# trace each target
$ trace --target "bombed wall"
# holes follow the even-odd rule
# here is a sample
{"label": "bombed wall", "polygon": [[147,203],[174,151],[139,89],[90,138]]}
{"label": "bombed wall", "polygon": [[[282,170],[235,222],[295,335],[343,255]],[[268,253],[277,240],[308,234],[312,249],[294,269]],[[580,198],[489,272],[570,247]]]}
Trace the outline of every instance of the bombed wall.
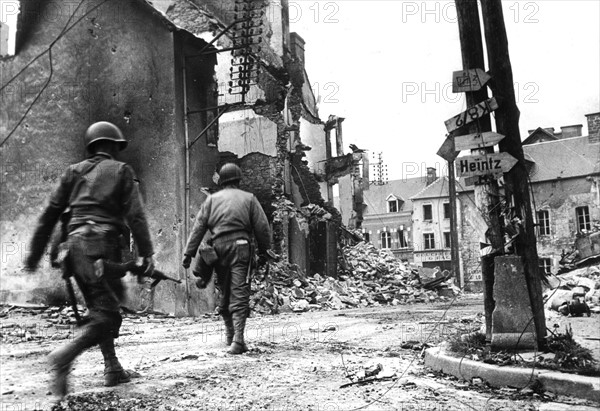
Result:
{"label": "bombed wall", "polygon": [[[0,134],[4,140],[1,149],[2,171],[1,192],[2,282],[3,298],[29,298],[22,292],[39,287],[57,287],[58,272],[49,269],[47,261],[36,275],[24,276],[20,271],[36,220],[66,166],[85,159],[83,135],[90,123],[100,120],[111,121],[120,127],[130,142],[128,149],[123,152],[122,160],[130,163],[140,179],[160,268],[168,271],[177,269],[176,253],[181,215],[181,205],[177,191],[181,184],[177,167],[182,160],[174,134],[173,88],[173,37],[167,26],[140,2],[107,2],[95,10],[96,1],[83,1],[80,11],[91,11],[61,37],[52,47],[52,54],[37,60],[18,75],[20,70],[48,47],[49,39],[56,39],[70,17],[69,13],[57,13],[52,20],[43,18],[45,9],[66,10],[59,1],[28,2],[39,5],[39,10],[28,10],[28,17],[21,22],[22,37],[16,56],[0,61],[3,85],[0,115]],[[134,291],[138,287],[133,281],[130,286]]]}
{"label": "bombed wall", "polygon": [[589,221],[594,222],[600,222],[600,207],[598,193],[598,177],[583,179],[560,180],[533,184],[532,189],[537,210],[544,210],[548,212],[549,222],[549,233],[541,235],[538,230],[537,236],[538,252],[540,258],[551,258],[555,266],[558,262],[563,252],[568,252],[573,248],[577,234],[580,230],[579,223],[577,219],[576,208],[585,206],[589,212]]}
{"label": "bombed wall", "polygon": [[253,153],[247,155],[240,159],[239,164],[242,169],[243,175],[243,179],[240,188],[255,194],[262,206],[271,223],[273,219],[273,213],[276,209],[273,203],[274,200],[272,187],[278,183],[274,172],[275,168],[276,159],[270,156],[260,153]]}

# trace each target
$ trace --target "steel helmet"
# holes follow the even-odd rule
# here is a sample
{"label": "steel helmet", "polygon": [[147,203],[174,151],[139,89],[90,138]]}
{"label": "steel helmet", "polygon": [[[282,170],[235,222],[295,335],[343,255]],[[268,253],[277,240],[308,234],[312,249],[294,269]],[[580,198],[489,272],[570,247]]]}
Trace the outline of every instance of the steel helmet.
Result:
{"label": "steel helmet", "polygon": [[242,178],[242,172],[239,166],[233,163],[225,163],[221,168],[219,172],[219,185],[223,185],[226,183],[235,182],[239,182]]}
{"label": "steel helmet", "polygon": [[100,140],[109,140],[120,144],[120,150],[123,150],[128,144],[121,131],[117,126],[109,122],[104,121],[100,121],[89,126],[85,134],[85,146],[89,149],[91,144]]}

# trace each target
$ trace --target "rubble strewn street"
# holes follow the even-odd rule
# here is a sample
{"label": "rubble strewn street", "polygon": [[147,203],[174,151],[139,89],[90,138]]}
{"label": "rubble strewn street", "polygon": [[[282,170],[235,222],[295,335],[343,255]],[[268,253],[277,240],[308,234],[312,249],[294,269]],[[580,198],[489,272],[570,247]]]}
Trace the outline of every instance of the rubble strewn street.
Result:
{"label": "rubble strewn street", "polygon": [[[286,313],[249,319],[247,335],[250,351],[240,357],[225,354],[224,332],[216,316],[200,318],[171,318],[154,314],[126,315],[121,336],[117,342],[124,366],[140,374],[132,382],[112,388],[102,388],[102,357],[96,347],[79,357],[72,373],[72,392],[56,410],[301,410],[347,410],[362,406],[375,410],[422,409],[471,410],[559,410],[564,409],[593,410],[594,404],[573,398],[561,397],[523,387],[492,389],[481,381],[465,381],[429,371],[422,366],[421,357],[424,346],[438,344],[457,332],[478,329],[481,325],[481,295],[461,297],[447,313],[448,303],[431,303],[298,313]],[[47,395],[50,375],[47,371],[45,355],[63,342],[49,338],[3,342],[0,359],[2,367],[2,409],[37,410],[51,410],[51,396]],[[1,325],[12,323],[34,329],[48,325],[45,310],[15,308],[0,320]]]}

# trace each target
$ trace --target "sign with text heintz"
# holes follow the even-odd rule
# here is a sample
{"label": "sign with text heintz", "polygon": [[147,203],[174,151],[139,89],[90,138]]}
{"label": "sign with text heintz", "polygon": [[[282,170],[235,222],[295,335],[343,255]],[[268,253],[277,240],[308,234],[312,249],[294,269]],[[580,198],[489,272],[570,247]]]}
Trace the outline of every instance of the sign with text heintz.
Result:
{"label": "sign with text heintz", "polygon": [[517,161],[511,154],[504,152],[498,153],[488,153],[481,155],[475,155],[460,157],[456,159],[455,166],[458,176],[463,177],[479,176],[492,174],[497,175],[508,172],[517,162]]}

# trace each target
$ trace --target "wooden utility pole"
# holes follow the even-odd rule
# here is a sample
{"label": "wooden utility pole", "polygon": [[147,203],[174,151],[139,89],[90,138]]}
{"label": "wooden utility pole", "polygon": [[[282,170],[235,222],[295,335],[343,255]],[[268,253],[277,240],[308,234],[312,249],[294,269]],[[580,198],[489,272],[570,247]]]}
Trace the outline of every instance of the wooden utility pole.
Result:
{"label": "wooden utility pole", "polygon": [[[477,0],[455,0],[456,6],[463,66],[463,70],[484,69],[484,59],[482,37]],[[478,209],[482,214],[488,226],[486,234],[491,245],[494,250],[503,250],[503,238],[499,215],[499,191],[497,181],[491,176],[485,177],[485,182],[478,182],[475,186],[475,202]],[[496,304],[493,298],[494,272],[494,256],[490,255],[481,258],[481,265],[484,294],[484,303],[486,326],[486,340],[491,342],[492,314]],[[454,133],[454,135],[459,135],[491,131],[491,120],[489,115],[483,117]],[[488,99],[487,87],[483,87],[477,91],[466,92],[467,106],[471,107],[478,103]],[[493,147],[483,149],[472,150],[473,154],[479,154],[483,150],[487,152],[493,152]]]}
{"label": "wooden utility pole", "polygon": [[511,63],[509,57],[507,36],[504,21],[501,0],[481,0],[482,13],[490,72],[494,85],[493,90],[499,104],[499,108],[496,112],[495,119],[497,132],[506,136],[499,144],[500,150],[510,154],[519,161],[505,176],[505,193],[507,200],[511,206],[515,216],[521,220],[521,233],[516,237],[515,250],[516,254],[522,257],[530,301],[533,312],[537,341],[540,347],[545,346],[546,328],[541,286],[542,277],[538,272],[538,259],[535,234],[529,192],[528,172],[526,168],[518,124],[520,113],[516,104]]}

